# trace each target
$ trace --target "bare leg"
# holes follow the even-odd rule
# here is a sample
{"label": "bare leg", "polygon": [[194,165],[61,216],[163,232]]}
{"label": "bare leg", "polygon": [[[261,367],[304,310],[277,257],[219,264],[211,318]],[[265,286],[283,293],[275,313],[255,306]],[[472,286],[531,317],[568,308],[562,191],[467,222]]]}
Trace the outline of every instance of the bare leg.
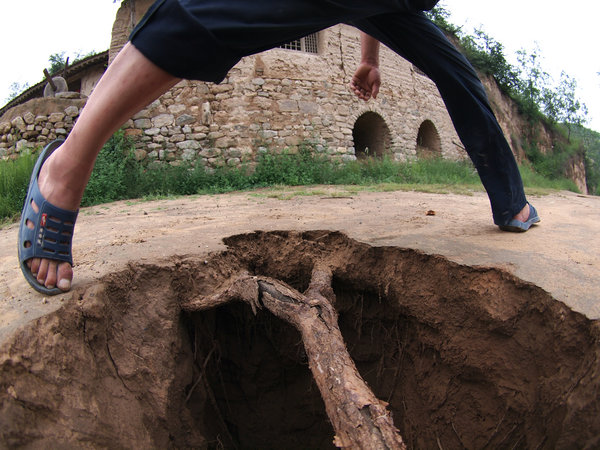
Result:
{"label": "bare leg", "polygon": [[[127,43],[101,79],[94,90],[66,141],[46,161],[42,167],[39,177],[40,192],[51,203],[64,209],[77,210],[94,165],[97,156],[102,147],[117,129],[134,114],[172,87],[180,80],[172,76],[151,62],[130,43]],[[67,263],[58,264],[51,260],[34,258],[27,262],[33,274],[37,274],[37,281],[49,288],[56,286],[65,291],[70,289],[73,274],[71,266]]]}

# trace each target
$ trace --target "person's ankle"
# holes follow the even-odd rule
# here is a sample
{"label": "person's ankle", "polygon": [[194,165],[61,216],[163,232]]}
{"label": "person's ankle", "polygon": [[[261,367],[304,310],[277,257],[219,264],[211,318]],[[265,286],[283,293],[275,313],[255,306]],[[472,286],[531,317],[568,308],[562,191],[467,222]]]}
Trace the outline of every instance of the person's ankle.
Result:
{"label": "person's ankle", "polygon": [[62,166],[57,167],[57,162],[54,153],[44,163],[39,174],[38,180],[40,191],[46,200],[58,207],[69,210],[77,210],[81,201],[82,194],[85,187],[81,188],[81,176],[77,177],[70,177],[69,174],[77,173],[76,171],[63,170]]}
{"label": "person's ankle", "polygon": [[529,205],[530,204],[526,203],[522,210],[512,218],[521,222],[525,222],[529,219],[530,211]]}

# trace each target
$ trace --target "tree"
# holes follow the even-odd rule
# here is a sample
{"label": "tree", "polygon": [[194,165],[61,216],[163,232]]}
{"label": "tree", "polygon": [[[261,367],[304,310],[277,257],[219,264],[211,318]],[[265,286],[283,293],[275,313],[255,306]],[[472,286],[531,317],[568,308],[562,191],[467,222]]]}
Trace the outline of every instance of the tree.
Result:
{"label": "tree", "polygon": [[461,28],[456,26],[448,21],[450,14],[444,7],[437,5],[431,10],[425,13],[434,23],[434,24],[447,33],[455,36],[460,33]]}
{"label": "tree", "polygon": [[540,61],[539,47],[536,47],[531,53],[527,53],[524,49],[517,51],[517,58],[522,68],[520,80],[520,89],[521,105],[525,114],[534,120],[540,113],[540,107],[543,103],[544,95],[548,87],[549,74],[542,69]]}
{"label": "tree", "polygon": [[29,88],[29,83],[26,82],[22,83],[18,82],[14,82],[10,85],[9,90],[9,94],[5,100],[6,104],[12,100],[22,93],[24,91]]}
{"label": "tree", "polygon": [[466,56],[475,67],[486,74],[494,76],[499,85],[504,92],[511,95],[518,91],[519,81],[519,73],[505,58],[503,45],[489,36],[482,29],[475,29],[473,35],[466,35],[462,37],[460,41]]}
{"label": "tree", "polygon": [[557,87],[552,90],[546,89],[544,95],[544,110],[547,116],[553,121],[566,124],[568,131],[568,141],[570,142],[572,127],[574,125],[580,126],[586,121],[587,113],[587,107],[576,96],[576,91],[577,85],[576,80],[570,77],[562,70],[560,81]]}
{"label": "tree", "polygon": [[65,52],[51,54],[48,60],[50,64],[49,73],[52,75],[56,75],[64,69],[69,58],[65,58]]}

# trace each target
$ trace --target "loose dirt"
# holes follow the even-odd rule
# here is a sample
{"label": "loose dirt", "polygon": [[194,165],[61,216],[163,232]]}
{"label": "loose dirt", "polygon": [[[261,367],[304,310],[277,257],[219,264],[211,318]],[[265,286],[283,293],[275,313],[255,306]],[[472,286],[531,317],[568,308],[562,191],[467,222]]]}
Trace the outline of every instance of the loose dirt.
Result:
{"label": "loose dirt", "polygon": [[[264,301],[244,302],[249,294],[241,292],[225,303],[213,306],[210,301],[242,273],[281,280],[299,293],[307,290],[315,266],[331,269],[331,293],[341,333],[358,371],[389,411],[408,448],[596,448],[600,443],[600,312],[598,218],[600,199],[567,193],[532,199],[544,222],[526,234],[501,233],[491,224],[485,195],[466,196],[397,192],[349,194],[333,198],[334,188],[319,190],[316,195],[280,200],[264,192],[133,203],[122,202],[83,210],[77,226],[74,251],[76,280],[73,293],[45,299],[28,288],[16,265],[16,226],[0,231],[2,302],[0,306],[0,442],[1,446],[125,448],[332,448],[335,434],[311,372],[314,367],[298,330],[266,310]],[[190,309],[191,303],[208,305],[202,311]]]}

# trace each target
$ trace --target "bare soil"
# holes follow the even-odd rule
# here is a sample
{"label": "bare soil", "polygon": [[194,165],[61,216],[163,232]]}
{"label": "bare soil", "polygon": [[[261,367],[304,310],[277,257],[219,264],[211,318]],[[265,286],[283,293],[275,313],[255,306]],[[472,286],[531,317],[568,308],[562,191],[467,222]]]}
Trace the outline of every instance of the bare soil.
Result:
{"label": "bare soil", "polygon": [[[322,294],[332,303],[342,338],[359,373],[388,412],[408,448],[597,448],[600,444],[600,338],[598,294],[599,257],[598,222],[600,199],[567,193],[532,199],[544,222],[526,234],[501,233],[490,222],[486,197],[397,192],[349,194],[334,198],[335,189],[322,189],[316,195],[280,200],[269,195],[237,194],[137,203],[122,202],[82,210],[75,234],[76,282],[72,293],[45,299],[26,287],[16,263],[16,226],[0,230],[0,294],[0,447],[69,448],[330,448],[343,443],[316,372],[329,370],[333,390],[336,377],[335,360],[319,366],[303,331],[269,309],[268,298],[245,283],[233,289],[240,277],[280,280],[293,298],[310,297],[316,266],[332,273]],[[343,410],[360,395],[351,393],[340,404]],[[321,314],[319,301],[308,305]]]}

